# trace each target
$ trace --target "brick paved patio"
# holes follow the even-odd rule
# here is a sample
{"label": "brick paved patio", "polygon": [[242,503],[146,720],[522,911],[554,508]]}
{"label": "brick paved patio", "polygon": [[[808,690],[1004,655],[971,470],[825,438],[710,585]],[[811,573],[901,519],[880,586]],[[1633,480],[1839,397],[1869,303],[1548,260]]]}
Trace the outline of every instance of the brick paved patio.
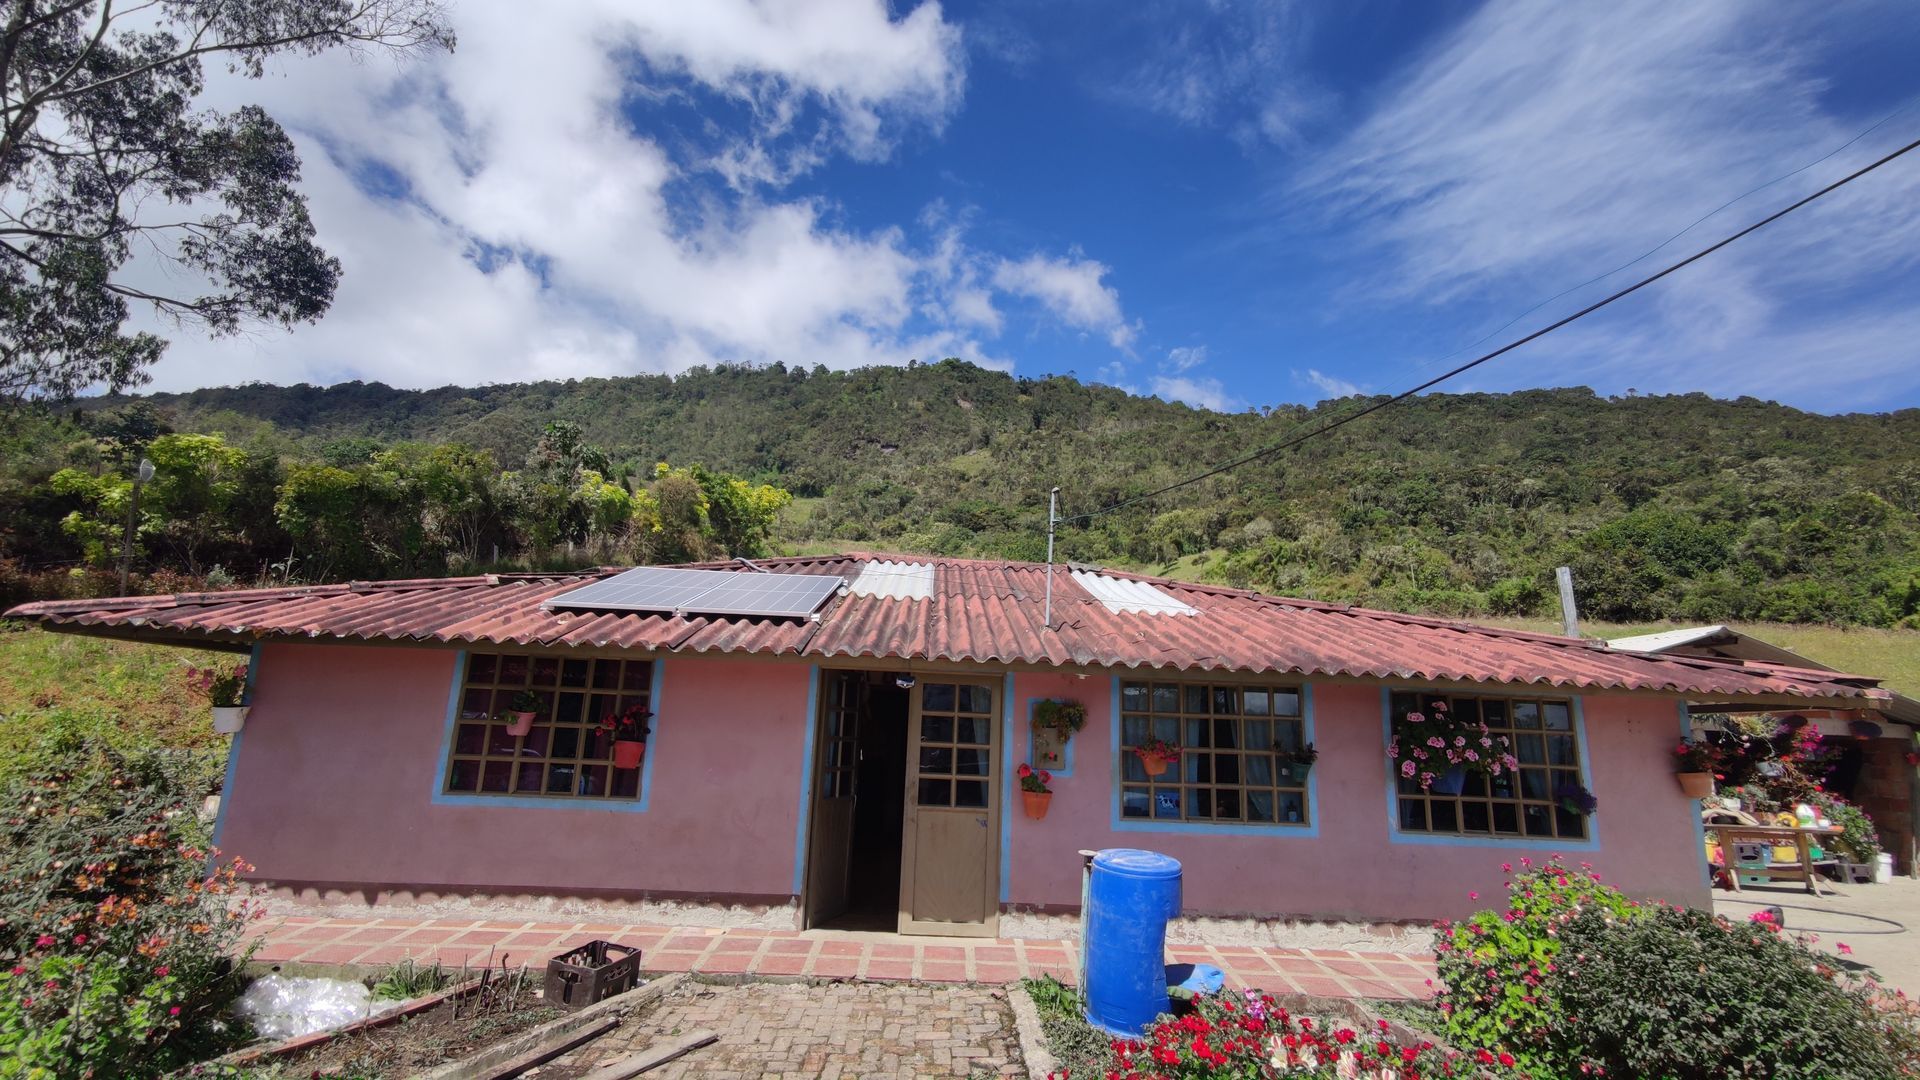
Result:
{"label": "brick paved patio", "polygon": [[[997,984],[1043,973],[1074,981],[1074,943],[1065,940],[929,938],[872,933],[693,928],[638,924],[546,922],[369,915],[363,918],[271,917],[263,920],[256,962],[328,965],[385,966],[407,958],[453,966],[499,963],[541,965],[551,956],[586,941],[602,939],[642,948],[645,971],[800,976],[816,978]],[[1388,953],[1239,946],[1170,945],[1169,963],[1210,963],[1224,969],[1229,986],[1336,997],[1419,998],[1431,995],[1432,958]]]}
{"label": "brick paved patio", "polygon": [[700,1029],[719,1033],[719,1041],[648,1074],[650,1078],[700,1077],[704,1080],[758,1080],[791,1077],[951,1077],[1023,1075],[1011,1011],[997,991],[967,986],[906,986],[853,983],[822,986],[758,983],[724,986],[689,983],[676,988],[652,1012],[609,1035],[528,1074],[530,1080],[574,1080],[607,1063]]}

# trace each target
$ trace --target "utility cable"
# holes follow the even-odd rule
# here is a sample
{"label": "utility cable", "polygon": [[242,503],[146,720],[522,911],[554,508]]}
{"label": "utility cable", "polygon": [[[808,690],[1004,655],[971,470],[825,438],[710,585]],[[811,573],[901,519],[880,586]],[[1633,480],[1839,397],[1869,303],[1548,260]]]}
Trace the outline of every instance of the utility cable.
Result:
{"label": "utility cable", "polygon": [[1920,140],[1915,140],[1732,234],[1668,266],[1573,313],[1398,394],[1280,442],[1220,464],[1204,472],[1090,512],[1060,519],[1062,523],[1086,522],[1191,485],[1293,447],[1414,396],[1589,315],[1713,253],[1906,154],[1920,147]]}

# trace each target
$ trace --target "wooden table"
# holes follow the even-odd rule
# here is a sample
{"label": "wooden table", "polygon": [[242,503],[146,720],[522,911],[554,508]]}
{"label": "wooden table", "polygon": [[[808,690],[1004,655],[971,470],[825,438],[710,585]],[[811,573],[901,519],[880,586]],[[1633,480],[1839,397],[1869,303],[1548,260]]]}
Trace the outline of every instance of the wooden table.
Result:
{"label": "wooden table", "polygon": [[[1811,849],[1814,839],[1837,837],[1843,830],[1838,827],[1820,828],[1707,823],[1704,828],[1716,836],[1720,848],[1731,891],[1740,892],[1739,876],[1744,873],[1779,880],[1803,880],[1808,891],[1817,896],[1822,894]],[[1769,862],[1763,866],[1741,866],[1736,859],[1735,845],[1739,843],[1765,844],[1769,851]],[[1798,856],[1793,862],[1776,862],[1771,859],[1771,850],[1779,846],[1794,846]]]}

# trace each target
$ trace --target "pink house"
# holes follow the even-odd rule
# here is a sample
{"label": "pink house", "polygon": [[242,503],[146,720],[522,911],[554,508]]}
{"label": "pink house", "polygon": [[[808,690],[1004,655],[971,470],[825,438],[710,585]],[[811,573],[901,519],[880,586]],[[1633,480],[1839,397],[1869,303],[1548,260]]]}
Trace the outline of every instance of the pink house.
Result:
{"label": "pink house", "polygon": [[[252,652],[252,714],[232,743],[218,844],[256,865],[258,879],[297,893],[581,898],[755,905],[800,922],[966,935],[995,933],[1004,913],[1077,909],[1082,849],[1144,846],[1183,861],[1187,914],[1383,923],[1459,914],[1500,883],[1499,862],[1560,855],[1592,862],[1630,893],[1697,905],[1709,899],[1695,804],[1680,794],[1669,759],[1692,702],[1763,708],[1878,708],[1889,696],[1867,679],[1768,663],[1615,651],[1599,644],[1085,568],[906,556],[846,555],[713,564],[690,575],[508,575],[30,604],[8,613],[54,630]],[[1452,774],[1425,788],[1388,756],[1396,723],[1439,702],[1508,739],[1519,768],[1496,778]],[[639,767],[615,768],[602,718],[635,706],[652,714]],[[1047,699],[1084,705],[1086,726],[1062,745],[1029,720]],[[1053,799],[1043,819],[1025,815],[1016,774],[1023,762],[1051,772]],[[506,713],[523,690],[537,703],[526,734],[512,734]],[[1176,751],[1162,772],[1138,750],[1152,738]],[[1574,785],[1598,799],[1591,817],[1564,804]]]}

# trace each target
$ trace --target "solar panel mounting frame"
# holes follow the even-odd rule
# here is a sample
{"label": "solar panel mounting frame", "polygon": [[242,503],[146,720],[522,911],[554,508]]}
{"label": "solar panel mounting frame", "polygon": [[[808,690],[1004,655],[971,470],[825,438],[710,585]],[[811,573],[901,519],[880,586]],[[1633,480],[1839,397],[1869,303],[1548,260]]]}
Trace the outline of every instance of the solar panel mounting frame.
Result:
{"label": "solar panel mounting frame", "polygon": [[634,612],[780,618],[812,618],[830,597],[847,586],[844,578],[834,575],[789,574],[691,569],[676,567],[636,567],[606,579],[592,582],[549,599],[541,605],[547,611]]}

